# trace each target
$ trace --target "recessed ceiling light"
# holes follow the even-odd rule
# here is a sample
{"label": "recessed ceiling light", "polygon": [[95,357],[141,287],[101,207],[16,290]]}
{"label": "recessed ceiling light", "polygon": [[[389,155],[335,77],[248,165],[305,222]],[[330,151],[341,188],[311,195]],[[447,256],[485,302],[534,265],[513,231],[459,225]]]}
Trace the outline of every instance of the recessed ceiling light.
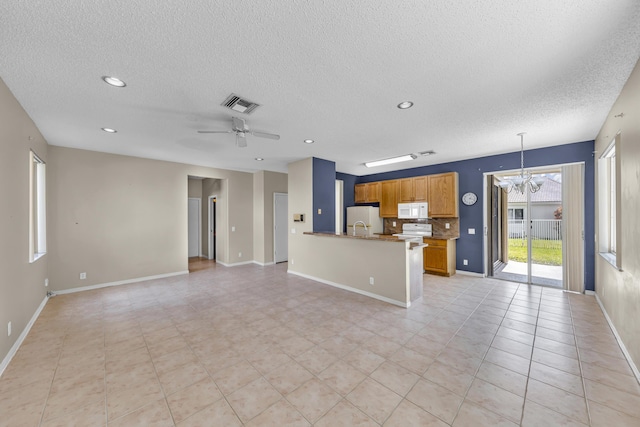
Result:
{"label": "recessed ceiling light", "polygon": [[104,132],[111,133],[116,133],[117,131],[117,130],[110,128],[101,128]]}
{"label": "recessed ceiling light", "polygon": [[263,161],[264,159],[265,158],[257,157],[254,159],[257,161]]}
{"label": "recessed ceiling light", "polygon": [[413,102],[409,101],[404,101],[406,102],[402,102],[396,106],[398,107],[396,108],[402,109],[406,109],[410,108],[414,105]]}
{"label": "recessed ceiling light", "polygon": [[125,87],[126,83],[123,81],[115,77],[107,76],[103,76],[102,79],[108,84],[117,87]]}
{"label": "recessed ceiling light", "polygon": [[414,160],[418,157],[413,154],[410,154],[381,160],[369,162],[364,163],[366,167],[373,167],[386,165],[396,163],[413,160]]}
{"label": "recessed ceiling light", "polygon": [[309,144],[313,144],[315,141],[311,139],[306,139],[305,138],[304,143]]}

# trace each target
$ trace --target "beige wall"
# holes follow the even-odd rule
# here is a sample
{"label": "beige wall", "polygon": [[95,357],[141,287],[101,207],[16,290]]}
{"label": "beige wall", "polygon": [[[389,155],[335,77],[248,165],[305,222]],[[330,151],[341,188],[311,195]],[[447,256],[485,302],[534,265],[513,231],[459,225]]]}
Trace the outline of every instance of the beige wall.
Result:
{"label": "beige wall", "polygon": [[[222,247],[218,258],[222,264],[232,264],[252,259],[252,174],[59,147],[50,147],[50,240],[52,249],[50,255],[50,279],[53,290],[64,290],[150,276],[187,271],[187,207],[189,175],[223,179],[219,206],[223,217],[219,225]],[[79,280],[79,272],[87,272],[87,280]],[[233,224],[236,228],[235,232],[229,231]],[[243,251],[242,259],[237,255]],[[226,218],[234,218],[230,223]]]}
{"label": "beige wall", "polygon": [[[620,131],[620,144],[616,152],[620,165],[620,193],[618,210],[621,214],[620,223],[621,234],[618,245],[622,263],[622,272],[618,270],[600,256],[596,254],[596,291],[606,310],[636,366],[640,368],[640,222],[637,217],[640,210],[640,62],[635,68],[613,107],[597,137],[595,145],[597,159],[603,153],[615,136]],[[599,221],[598,210],[598,195],[596,190],[596,225]],[[596,184],[598,181],[598,172],[596,168]],[[624,117],[613,117],[622,113]]]}
{"label": "beige wall", "polygon": [[256,262],[263,264],[269,264],[274,262],[274,255],[273,251],[274,239],[273,227],[274,221],[273,213],[274,207],[274,193],[287,193],[288,183],[288,174],[266,171],[255,172],[253,177],[254,199],[254,258]]}
{"label": "beige wall", "polygon": [[197,198],[201,199],[202,197],[203,183],[203,179],[193,178],[188,178],[188,198]]}
{"label": "beige wall", "polygon": [[[313,162],[312,157],[288,164],[288,227],[289,231],[288,238],[288,271],[303,272],[312,267],[308,264],[314,261],[311,252],[309,236],[303,236],[303,232],[313,232]],[[293,222],[293,214],[304,214],[305,222]],[[296,234],[290,233],[295,228]]]}
{"label": "beige wall", "polygon": [[[45,297],[47,291],[44,286],[50,255],[45,255],[33,263],[29,263],[29,152],[31,148],[47,165],[47,176],[51,170],[47,143],[35,125],[14,97],[3,81],[0,78],[0,196],[2,200],[0,204],[0,363],[5,358],[14,344]],[[12,321],[12,335],[7,337],[7,323]],[[48,248],[49,254],[53,247],[49,240]]]}

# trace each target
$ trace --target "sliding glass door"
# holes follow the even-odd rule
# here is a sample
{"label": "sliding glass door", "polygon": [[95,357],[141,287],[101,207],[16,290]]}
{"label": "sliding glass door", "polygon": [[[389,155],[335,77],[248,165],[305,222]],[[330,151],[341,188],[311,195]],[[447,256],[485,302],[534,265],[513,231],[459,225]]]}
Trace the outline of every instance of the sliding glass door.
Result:
{"label": "sliding glass door", "polygon": [[563,288],[562,175],[560,168],[535,171],[532,177],[543,183],[537,192],[527,190],[521,193],[516,188],[509,191],[501,188],[497,184],[512,177],[508,175],[496,175],[490,178],[492,185],[490,206],[492,205],[491,224],[488,228],[488,250],[491,255],[491,264],[488,269],[491,275],[497,278],[525,283]]}

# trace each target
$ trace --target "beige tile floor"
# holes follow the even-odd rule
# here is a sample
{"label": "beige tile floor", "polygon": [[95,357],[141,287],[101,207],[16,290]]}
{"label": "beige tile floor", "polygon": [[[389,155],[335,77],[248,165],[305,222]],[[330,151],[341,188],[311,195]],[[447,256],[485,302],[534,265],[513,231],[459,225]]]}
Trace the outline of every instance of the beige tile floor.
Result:
{"label": "beige tile floor", "polygon": [[582,426],[640,426],[640,388],[594,298],[551,289],[459,275],[449,278],[425,276],[425,296],[407,310],[285,273],[287,264],[266,267],[248,266],[202,270],[189,275],[55,297],[50,300],[26,340],[0,379],[0,425],[5,426],[422,426]]}

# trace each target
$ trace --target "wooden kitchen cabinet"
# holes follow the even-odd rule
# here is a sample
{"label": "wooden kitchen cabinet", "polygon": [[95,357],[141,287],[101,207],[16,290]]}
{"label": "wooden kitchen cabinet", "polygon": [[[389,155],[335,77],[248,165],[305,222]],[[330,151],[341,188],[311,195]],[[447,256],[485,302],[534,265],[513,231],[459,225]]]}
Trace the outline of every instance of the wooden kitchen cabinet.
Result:
{"label": "wooden kitchen cabinet", "polygon": [[380,216],[383,217],[396,218],[398,214],[397,208],[399,191],[398,188],[398,180],[389,180],[380,182]]}
{"label": "wooden kitchen cabinet", "polygon": [[443,217],[458,217],[458,176],[457,172],[446,173],[428,176],[428,190],[429,216],[434,218]]}
{"label": "wooden kitchen cabinet", "polygon": [[366,185],[364,184],[356,184],[355,187],[354,195],[354,199],[355,203],[366,203]]}
{"label": "wooden kitchen cabinet", "polygon": [[421,177],[405,178],[399,180],[399,203],[428,201],[428,176],[419,176]]}
{"label": "wooden kitchen cabinet", "polygon": [[355,203],[374,203],[380,201],[380,194],[381,182],[370,182],[372,183],[356,184],[355,187]]}
{"label": "wooden kitchen cabinet", "polygon": [[373,182],[365,184],[366,190],[366,197],[367,203],[372,203],[380,201],[381,186],[381,182]]}
{"label": "wooden kitchen cabinet", "polygon": [[423,266],[425,273],[428,273],[445,276],[450,276],[455,274],[456,270],[456,240],[452,239],[449,240],[443,239],[423,238],[424,243],[429,245],[423,249]]}

